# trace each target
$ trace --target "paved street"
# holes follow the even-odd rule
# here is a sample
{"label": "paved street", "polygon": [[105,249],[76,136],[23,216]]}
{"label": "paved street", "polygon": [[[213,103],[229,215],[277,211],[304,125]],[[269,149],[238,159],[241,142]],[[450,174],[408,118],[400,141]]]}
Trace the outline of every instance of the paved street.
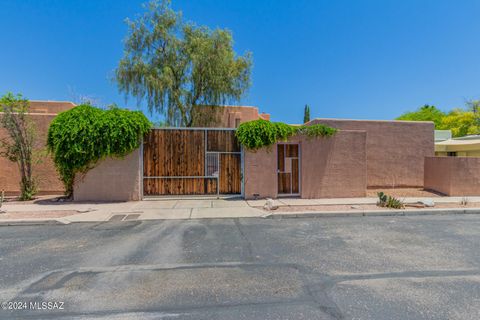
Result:
{"label": "paved street", "polygon": [[0,319],[62,319],[350,319],[480,319],[480,215],[446,215],[434,216],[295,219],[274,220],[253,218],[244,219],[139,221],[90,223],[63,225],[0,227],[0,301],[31,302],[64,302],[63,310],[34,310],[0,311]]}

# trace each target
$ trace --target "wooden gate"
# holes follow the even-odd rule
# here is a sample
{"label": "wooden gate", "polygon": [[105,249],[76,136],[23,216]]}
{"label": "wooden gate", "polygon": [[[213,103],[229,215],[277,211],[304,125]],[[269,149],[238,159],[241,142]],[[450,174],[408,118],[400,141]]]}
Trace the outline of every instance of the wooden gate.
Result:
{"label": "wooden gate", "polygon": [[178,129],[153,129],[144,141],[143,150],[143,190],[144,196],[174,195],[207,195],[230,194],[241,194],[241,179],[242,175],[241,156],[241,149],[235,136],[235,131],[226,129]]}
{"label": "wooden gate", "polygon": [[278,144],[277,148],[278,164],[277,170],[278,174],[278,195],[300,195],[300,155],[299,144]]}

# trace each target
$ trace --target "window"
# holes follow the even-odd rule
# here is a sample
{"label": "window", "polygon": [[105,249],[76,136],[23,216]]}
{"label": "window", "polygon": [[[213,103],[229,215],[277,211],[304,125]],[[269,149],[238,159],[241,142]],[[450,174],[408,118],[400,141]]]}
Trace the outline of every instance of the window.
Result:
{"label": "window", "polygon": [[457,152],[447,152],[447,156],[456,157],[457,156]]}
{"label": "window", "polygon": [[206,154],[206,176],[213,176],[218,177],[219,171],[218,164],[219,166],[219,154],[217,153],[210,153],[210,152]]}

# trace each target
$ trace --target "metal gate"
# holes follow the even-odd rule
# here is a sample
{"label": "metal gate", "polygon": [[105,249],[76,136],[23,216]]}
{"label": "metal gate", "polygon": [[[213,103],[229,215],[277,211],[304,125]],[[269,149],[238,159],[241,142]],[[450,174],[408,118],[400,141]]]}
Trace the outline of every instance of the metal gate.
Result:
{"label": "metal gate", "polygon": [[234,129],[200,128],[167,128],[163,129],[153,129],[146,138],[143,145],[143,196],[182,195],[205,195],[242,194],[242,154],[240,146],[236,138]]}

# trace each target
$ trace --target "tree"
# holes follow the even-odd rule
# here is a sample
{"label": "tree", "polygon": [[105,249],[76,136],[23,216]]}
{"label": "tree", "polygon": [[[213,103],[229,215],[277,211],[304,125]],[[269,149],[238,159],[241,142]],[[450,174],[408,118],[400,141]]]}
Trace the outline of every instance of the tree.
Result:
{"label": "tree", "polygon": [[34,179],[32,169],[33,161],[33,151],[36,134],[36,131],[33,123],[27,114],[29,109],[29,102],[19,94],[15,95],[11,93],[8,93],[0,98],[0,125],[7,131],[7,137],[0,139],[0,155],[18,164],[21,179],[20,182],[20,189],[21,191],[20,200],[28,200],[32,199],[36,192],[36,184]]}
{"label": "tree", "polygon": [[476,124],[476,125],[480,127],[480,100],[471,100],[466,102],[467,107],[469,111],[473,112]]}
{"label": "tree", "polygon": [[459,137],[467,135],[476,134],[480,134],[480,127],[477,121],[477,118],[473,111],[467,111],[460,109],[455,109],[450,112],[443,118],[441,123],[438,129],[451,130],[453,137]]}
{"label": "tree", "polygon": [[425,105],[414,112],[407,112],[396,119],[398,120],[427,121],[433,121],[435,124],[435,128],[441,130],[452,130],[452,137],[459,137],[467,135],[478,134],[480,133],[480,100],[472,100],[466,102],[467,109],[457,108],[445,113],[435,107],[436,106]]}
{"label": "tree", "polygon": [[211,105],[218,106],[241,98],[250,85],[251,54],[247,53],[243,56],[237,56],[233,49],[233,41],[231,33],[224,29],[212,30],[204,26],[199,27],[192,23],[182,21],[181,13],[172,11],[169,0],[153,1],[146,5],[146,12],[135,21],[127,20],[129,31],[125,43],[124,56],[117,67],[115,80],[121,93],[134,96],[139,102],[145,99],[150,112],[156,111],[164,114],[168,125],[191,126],[195,118],[195,113],[201,111],[199,107]]}
{"label": "tree", "polygon": [[421,107],[415,111],[411,112],[407,112],[395,119],[397,120],[420,121],[434,121],[435,126],[438,130],[443,118],[446,114],[442,111],[432,105],[425,104],[425,105]]}
{"label": "tree", "polygon": [[306,123],[310,121],[310,109],[309,105],[305,105],[304,111],[304,115],[303,122]]}

